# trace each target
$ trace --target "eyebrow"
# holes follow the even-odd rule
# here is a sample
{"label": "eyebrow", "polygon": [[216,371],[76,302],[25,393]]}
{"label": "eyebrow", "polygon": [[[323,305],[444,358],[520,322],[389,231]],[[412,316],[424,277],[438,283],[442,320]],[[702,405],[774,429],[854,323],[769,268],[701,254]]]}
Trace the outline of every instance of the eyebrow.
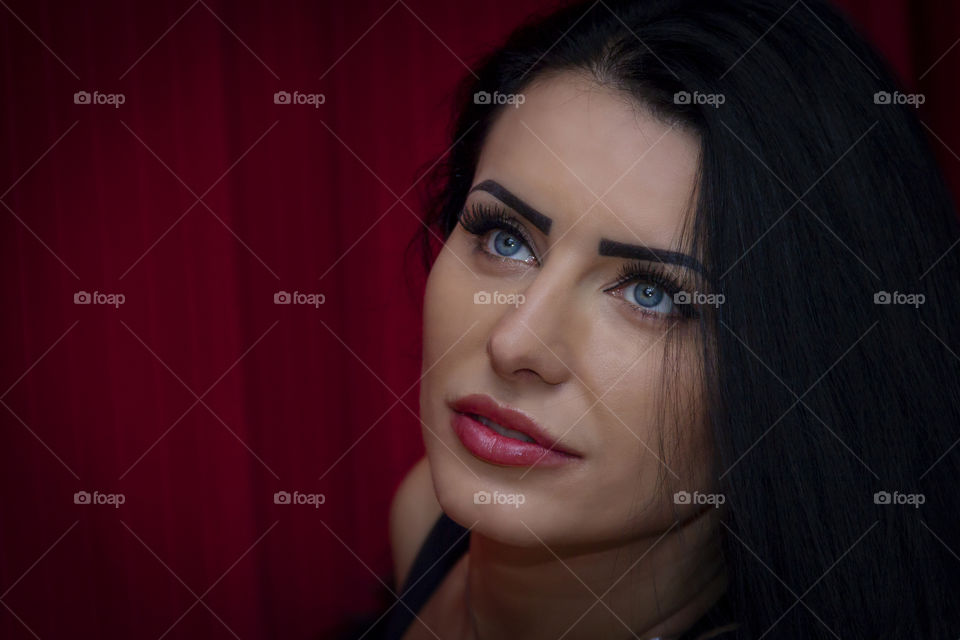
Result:
{"label": "eyebrow", "polygon": [[706,271],[701,263],[695,258],[686,254],[663,249],[625,243],[608,239],[601,238],[598,249],[599,255],[660,262],[670,264],[674,264],[694,270],[703,276],[707,276]]}
{"label": "eyebrow", "polygon": [[[695,258],[686,254],[663,249],[625,243],[608,239],[601,238],[597,252],[602,256],[619,257],[673,264],[692,269],[702,275],[707,276],[706,271],[701,263]],[[529,221],[545,235],[549,235],[553,219],[541,213],[526,203],[496,181],[489,179],[476,184],[468,193],[475,191],[486,191],[517,212]]]}
{"label": "eyebrow", "polygon": [[508,206],[516,211],[530,222],[545,235],[549,235],[550,230],[553,220],[527,204],[496,181],[492,180],[485,180],[472,188],[469,193],[479,190],[488,192]]}

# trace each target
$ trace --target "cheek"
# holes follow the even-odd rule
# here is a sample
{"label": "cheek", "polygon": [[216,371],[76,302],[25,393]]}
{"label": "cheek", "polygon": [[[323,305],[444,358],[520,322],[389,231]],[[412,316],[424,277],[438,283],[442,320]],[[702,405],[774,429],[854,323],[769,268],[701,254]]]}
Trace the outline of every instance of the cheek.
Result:
{"label": "cheek", "polygon": [[703,409],[698,355],[693,326],[677,326],[670,337],[638,341],[634,338],[613,343],[596,344],[594,353],[609,354],[596,371],[596,392],[603,400],[595,406],[595,419],[591,422],[597,426],[595,449],[598,466],[610,471],[599,478],[603,490],[618,491],[643,505],[672,506],[672,493],[681,488],[703,488],[708,482],[709,447]]}
{"label": "cheek", "polygon": [[452,252],[448,243],[441,251],[431,269],[425,286],[423,317],[423,370],[427,371],[453,345],[462,337],[476,319],[476,312],[473,302],[473,291],[476,287],[471,283],[476,281]]}
{"label": "cheek", "polygon": [[[434,261],[426,282],[423,306],[422,364],[420,387],[420,417],[429,428],[424,433],[428,454],[437,434],[441,434],[446,422],[440,419],[447,410],[444,395],[454,388],[461,391],[466,381],[460,379],[463,373],[470,370],[468,363],[483,355],[482,331],[476,324],[478,313],[473,296],[479,282],[464,265],[461,250],[455,256],[449,240]],[[451,384],[456,377],[458,384]]]}

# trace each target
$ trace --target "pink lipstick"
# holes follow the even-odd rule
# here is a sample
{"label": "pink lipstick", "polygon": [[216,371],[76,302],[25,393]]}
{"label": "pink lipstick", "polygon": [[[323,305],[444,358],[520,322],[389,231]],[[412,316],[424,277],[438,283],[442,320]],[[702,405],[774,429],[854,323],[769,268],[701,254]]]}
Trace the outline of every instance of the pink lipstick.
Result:
{"label": "pink lipstick", "polygon": [[463,445],[476,457],[491,463],[512,466],[557,466],[581,459],[580,455],[562,446],[532,419],[517,410],[501,406],[489,396],[473,393],[449,404],[453,411],[451,425]]}

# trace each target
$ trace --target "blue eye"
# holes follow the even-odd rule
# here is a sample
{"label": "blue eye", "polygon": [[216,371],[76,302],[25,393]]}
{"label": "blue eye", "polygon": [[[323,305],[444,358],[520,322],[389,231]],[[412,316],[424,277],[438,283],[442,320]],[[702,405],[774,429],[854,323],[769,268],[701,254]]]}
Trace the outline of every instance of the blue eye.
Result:
{"label": "blue eye", "polygon": [[502,255],[507,256],[511,256],[521,248],[522,244],[516,237],[501,231],[499,231],[494,238],[494,245],[497,251]]}
{"label": "blue eye", "polygon": [[623,296],[628,302],[644,309],[658,313],[669,314],[673,312],[674,308],[673,300],[662,287],[650,282],[638,281],[625,287]]}
{"label": "blue eye", "polygon": [[493,258],[514,260],[532,265],[537,264],[537,259],[532,250],[533,244],[521,225],[501,207],[477,202],[461,211],[458,221],[468,233],[476,236],[478,248]]}
{"label": "blue eye", "polygon": [[489,238],[484,243],[484,249],[495,256],[499,256],[517,260],[523,262],[528,262],[534,257],[532,252],[523,240],[516,235],[508,231],[500,229],[496,229],[491,231]]}

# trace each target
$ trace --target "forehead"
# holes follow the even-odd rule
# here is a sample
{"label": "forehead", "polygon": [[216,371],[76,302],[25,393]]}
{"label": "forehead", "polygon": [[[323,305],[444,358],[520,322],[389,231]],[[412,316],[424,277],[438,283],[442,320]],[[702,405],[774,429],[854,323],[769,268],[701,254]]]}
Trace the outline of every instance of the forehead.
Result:
{"label": "forehead", "polygon": [[575,226],[584,232],[628,242],[639,240],[665,247],[674,246],[694,191],[698,165],[699,143],[694,134],[654,119],[623,93],[599,85],[583,75],[567,72],[534,82],[523,94],[524,102],[517,107],[506,103],[492,126],[478,160],[475,183],[489,178],[499,181],[519,197],[555,221],[550,235],[561,234],[589,209]]}

